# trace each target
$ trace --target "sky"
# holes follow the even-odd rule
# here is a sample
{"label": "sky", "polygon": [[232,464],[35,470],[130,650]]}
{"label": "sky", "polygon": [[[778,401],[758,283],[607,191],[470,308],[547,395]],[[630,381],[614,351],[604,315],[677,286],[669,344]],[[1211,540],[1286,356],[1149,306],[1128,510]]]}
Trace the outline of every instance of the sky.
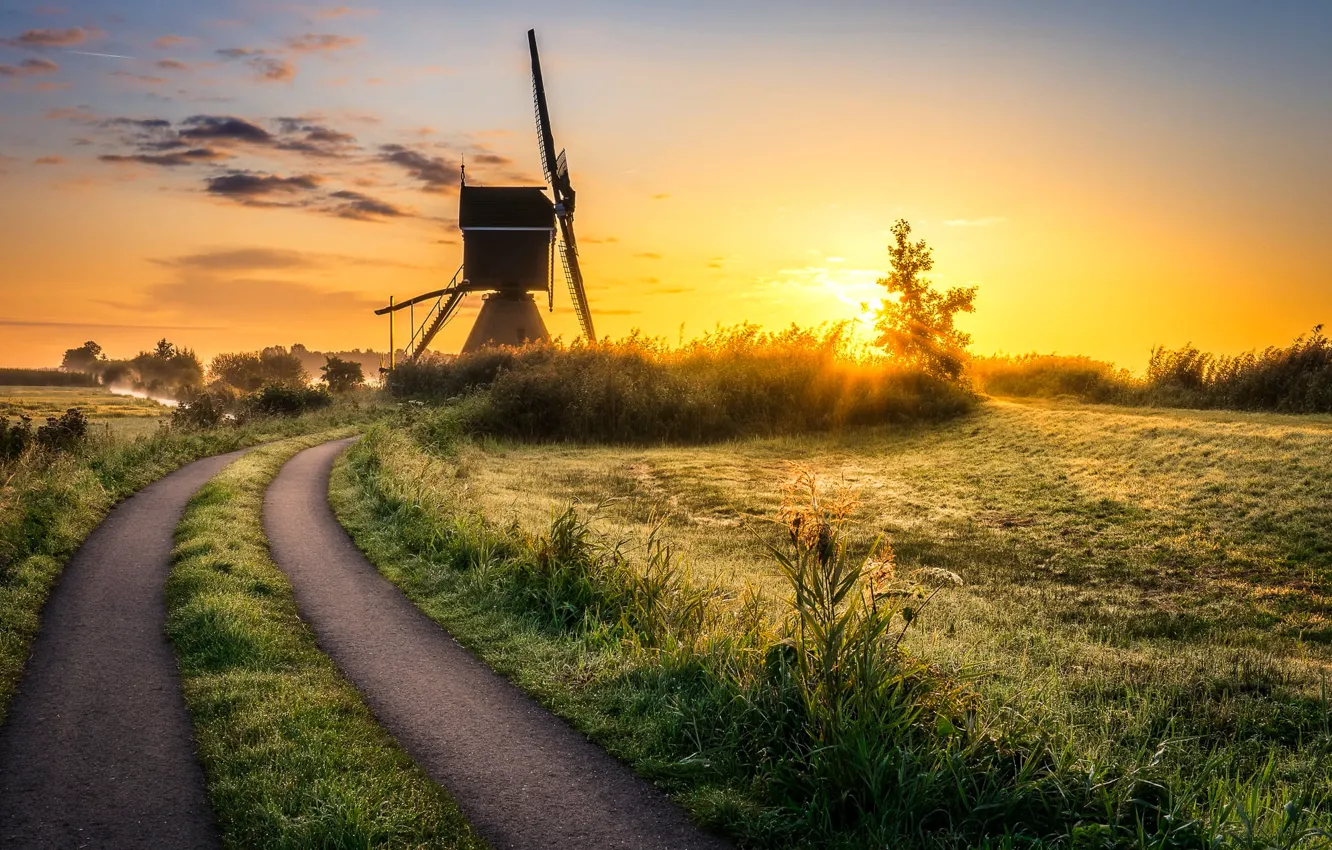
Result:
{"label": "sky", "polygon": [[[976,313],[961,319],[976,352],[1084,354],[1140,370],[1152,346],[1191,343],[1225,354],[1287,342],[1332,317],[1332,10],[1328,2],[856,2],[462,3],[421,0],[355,5],[249,2],[67,2],[0,4],[0,366],[56,366],[64,349],[95,339],[113,356],[130,356],[164,336],[203,355],[299,342],[312,349],[387,348],[388,322],[373,309],[447,284],[462,260],[456,221],[459,165],[475,185],[541,184],[525,31],[537,28],[556,144],[568,151],[587,292],[599,334],[621,337],[635,329],[673,341],[745,321],[775,328],[852,319],[867,334],[894,220],[905,219],[934,249],[937,286],[977,285]],[[579,332],[566,291],[557,286],[550,332],[570,340]],[[479,305],[474,296],[433,346],[456,352]]]}

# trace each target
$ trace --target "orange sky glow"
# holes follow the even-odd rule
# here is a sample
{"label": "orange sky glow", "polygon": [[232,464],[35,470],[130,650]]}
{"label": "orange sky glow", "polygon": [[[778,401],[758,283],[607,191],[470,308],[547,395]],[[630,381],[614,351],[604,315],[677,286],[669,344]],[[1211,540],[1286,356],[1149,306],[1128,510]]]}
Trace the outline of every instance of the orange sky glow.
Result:
{"label": "orange sky glow", "polygon": [[[1036,18],[1031,4],[1013,3],[1006,16],[880,4],[772,5],[763,20],[687,3],[671,18],[588,2],[556,20],[548,7],[503,4],[484,14],[406,3],[361,9],[213,3],[168,12],[136,1],[105,15],[99,5],[0,16],[0,365],[56,366],[64,349],[94,338],[114,356],[129,356],[164,336],[203,355],[299,342],[313,349],[386,348],[387,324],[372,309],[444,285],[460,263],[454,166],[465,156],[469,184],[540,182],[523,31],[538,28],[557,145],[568,149],[589,298],[599,333],[617,337],[636,329],[672,340],[748,320],[769,327],[862,319],[879,296],[891,224],[904,217],[935,249],[938,285],[978,285],[977,313],[961,320],[979,352],[1088,354],[1140,370],[1152,345],[1192,343],[1224,353],[1283,343],[1332,317],[1332,76],[1326,10],[1253,21],[1237,4],[1182,5],[1172,17],[1135,2],[1100,17]],[[548,328],[569,340],[578,329],[561,283]],[[474,302],[435,341],[438,351],[456,351],[467,332]]]}

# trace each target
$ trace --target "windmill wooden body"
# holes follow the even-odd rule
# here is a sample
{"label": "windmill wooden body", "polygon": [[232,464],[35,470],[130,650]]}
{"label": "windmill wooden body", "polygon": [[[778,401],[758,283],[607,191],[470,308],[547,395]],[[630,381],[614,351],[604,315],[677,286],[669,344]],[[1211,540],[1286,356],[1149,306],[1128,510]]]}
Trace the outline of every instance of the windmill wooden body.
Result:
{"label": "windmill wooden body", "polygon": [[[589,339],[595,339],[573,232],[574,191],[570,182],[565,152],[556,157],[534,31],[527,31],[532,64],[534,102],[541,159],[551,198],[544,187],[516,186],[469,186],[463,179],[459,200],[459,226],[463,236],[463,263],[448,286],[375,311],[378,316],[409,309],[412,334],[405,348],[407,359],[419,358],[469,294],[482,294],[483,304],[462,351],[466,353],[490,345],[517,345],[549,339],[533,294],[545,290],[552,309],[554,298],[554,256],[557,251],[582,334]],[[415,319],[416,305],[426,304],[420,324]]]}

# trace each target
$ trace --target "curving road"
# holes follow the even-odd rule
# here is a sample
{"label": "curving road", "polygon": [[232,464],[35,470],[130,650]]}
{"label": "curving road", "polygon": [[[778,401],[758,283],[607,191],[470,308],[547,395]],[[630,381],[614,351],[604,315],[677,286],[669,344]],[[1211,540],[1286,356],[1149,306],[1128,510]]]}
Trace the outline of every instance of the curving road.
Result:
{"label": "curving road", "polygon": [[175,526],[192,494],[243,451],[194,461],[117,505],[68,562],[42,613],[41,625],[6,723],[0,730],[0,847],[210,848],[218,842],[172,649],[166,639],[164,585],[169,569]]}
{"label": "curving road", "polygon": [[265,503],[265,525],[274,559],[290,578],[299,610],[315,631],[319,644],[358,688],[380,721],[431,777],[451,792],[472,824],[495,848],[621,848],[675,850],[726,848],[726,842],[702,832],[668,798],[474,657],[411,603],[370,565],[335,519],[327,500],[331,464],[351,440],[340,440],[304,451],[287,463],[268,490]]}

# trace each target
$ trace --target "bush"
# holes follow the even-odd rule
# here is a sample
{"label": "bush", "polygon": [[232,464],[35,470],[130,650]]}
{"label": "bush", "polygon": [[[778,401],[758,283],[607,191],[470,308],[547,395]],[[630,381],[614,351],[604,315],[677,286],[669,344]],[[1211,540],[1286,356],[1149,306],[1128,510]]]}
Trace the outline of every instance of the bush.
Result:
{"label": "bush", "polygon": [[236,405],[236,394],[227,385],[215,382],[208,389],[192,389],[182,393],[177,406],[172,412],[171,421],[173,427],[185,430],[203,430],[218,427]]}
{"label": "bush", "polygon": [[386,378],[389,391],[397,397],[440,402],[473,393],[483,402],[469,406],[468,430],[521,438],[640,443],[718,440],[746,436],[802,433],[877,423],[941,419],[969,410],[974,396],[963,386],[854,350],[841,325],[815,332],[794,328],[771,334],[749,325],[722,330],[676,350],[636,336],[614,343],[561,345],[547,344],[487,349],[457,357],[402,364]]}
{"label": "bush", "polygon": [[17,458],[33,443],[33,435],[30,417],[23,416],[11,424],[8,420],[0,420],[0,460],[12,460]]}
{"label": "bush", "polygon": [[45,425],[39,427],[36,433],[37,444],[50,451],[73,451],[82,445],[87,435],[88,422],[79,408],[70,408],[58,418],[48,417]]}
{"label": "bush", "polygon": [[296,416],[328,406],[333,402],[328,389],[284,384],[268,384],[244,399],[244,406],[249,413],[272,416]]}

